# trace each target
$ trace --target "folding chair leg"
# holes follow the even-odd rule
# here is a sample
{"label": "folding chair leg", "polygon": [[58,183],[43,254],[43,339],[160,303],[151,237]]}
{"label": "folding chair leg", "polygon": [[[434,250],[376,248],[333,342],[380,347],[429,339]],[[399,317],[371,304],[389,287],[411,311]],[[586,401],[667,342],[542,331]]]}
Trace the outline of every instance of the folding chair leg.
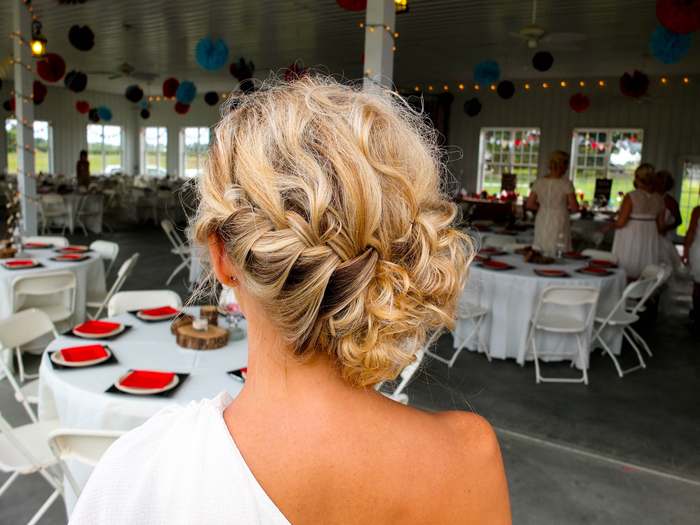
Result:
{"label": "folding chair leg", "polygon": [[16,348],[16,354],[18,362],[18,367],[20,375],[20,383],[23,383],[27,379],[35,379],[39,377],[39,374],[27,374],[24,369],[24,366],[21,351],[19,348]]}
{"label": "folding chair leg", "polygon": [[532,346],[535,365],[536,371],[536,382],[538,385],[541,381],[541,376],[536,345],[534,330],[534,327],[533,329]]}
{"label": "folding chair leg", "polygon": [[[595,339],[596,337],[603,347],[603,352],[609,355],[613,361],[618,373],[619,377],[622,378],[624,374],[620,366],[618,361],[614,355],[611,350],[601,337],[596,333]],[[593,338],[592,342],[593,344],[594,340]]]}
{"label": "folding chair leg", "polygon": [[630,344],[636,353],[639,360],[639,365],[635,366],[624,371],[625,374],[639,369],[641,368],[645,369],[646,365],[642,357],[642,355],[639,349],[631,337],[627,334],[626,330],[623,329],[622,333],[625,338]]}
{"label": "folding chair leg", "polygon": [[483,340],[480,333],[480,327],[483,320],[485,316],[481,316],[475,328],[475,330],[477,337],[477,344],[479,348],[483,348],[483,352],[484,352],[486,356],[488,361],[490,362],[492,361],[489,349],[485,342]]}
{"label": "folding chair leg", "polygon": [[166,285],[169,285],[170,283],[176,275],[186,267],[188,266],[188,264],[186,260],[185,262],[183,262],[179,265],[176,268],[172,273],[169,278],[166,282]]}
{"label": "folding chair leg", "polygon": [[55,490],[33,517],[28,523],[27,525],[35,525],[41,518],[48,509],[60,494],[58,490]]}
{"label": "folding chair leg", "polygon": [[587,366],[583,351],[583,344],[580,335],[576,333],[576,337],[578,346],[578,354],[581,358],[583,371],[583,380],[584,384],[588,385]]}
{"label": "folding chair leg", "polygon": [[533,339],[534,335],[534,325],[533,325],[528,336],[526,344],[525,353],[523,357],[523,362],[521,363],[521,367],[524,367],[524,364],[527,357],[530,351],[530,345]]}
{"label": "folding chair leg", "polygon": [[650,357],[653,357],[653,355],[645,340],[630,326],[628,325],[627,327],[632,334],[634,338],[638,341],[645,350]]}
{"label": "folding chair leg", "polygon": [[15,471],[5,483],[0,488],[0,497],[4,493],[15,480],[19,475],[19,471]]}

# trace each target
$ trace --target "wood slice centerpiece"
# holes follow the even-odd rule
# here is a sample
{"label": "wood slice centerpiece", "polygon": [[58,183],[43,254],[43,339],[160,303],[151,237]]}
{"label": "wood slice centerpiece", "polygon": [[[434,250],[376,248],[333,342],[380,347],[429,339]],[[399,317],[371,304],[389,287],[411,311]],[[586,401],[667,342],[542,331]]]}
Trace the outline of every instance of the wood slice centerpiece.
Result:
{"label": "wood slice centerpiece", "polygon": [[214,325],[214,326],[218,325],[219,314],[217,306],[206,305],[201,307],[200,314],[200,318],[207,318],[210,325]]}
{"label": "wood slice centerpiece", "polygon": [[177,329],[181,326],[187,325],[191,325],[193,321],[193,317],[189,315],[183,314],[175,318],[171,324],[171,332],[173,335],[177,335]]}
{"label": "wood slice centerpiece", "polygon": [[182,347],[197,350],[208,350],[217,349],[225,346],[228,342],[228,330],[217,326],[209,325],[206,331],[196,331],[191,324],[186,324],[178,327],[176,339],[178,345]]}

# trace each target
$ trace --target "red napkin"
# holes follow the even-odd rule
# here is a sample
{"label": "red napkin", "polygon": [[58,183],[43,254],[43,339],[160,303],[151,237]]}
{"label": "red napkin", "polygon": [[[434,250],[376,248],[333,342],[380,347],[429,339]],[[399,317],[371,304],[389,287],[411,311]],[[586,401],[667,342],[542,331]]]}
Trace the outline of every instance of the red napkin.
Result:
{"label": "red napkin", "polygon": [[74,260],[81,259],[85,257],[84,255],[72,254],[64,254],[66,255],[61,255],[57,256],[57,259],[70,260]]}
{"label": "red napkin", "polygon": [[49,245],[42,243],[27,243],[26,242],[25,247],[30,248],[43,248]]}
{"label": "red napkin", "polygon": [[501,252],[500,250],[491,248],[486,248],[488,249],[484,249],[480,250],[481,253],[488,254],[500,254]]}
{"label": "red napkin", "polygon": [[611,267],[615,265],[612,262],[603,260],[592,260],[588,263],[594,266],[607,267]]}
{"label": "red napkin", "polygon": [[119,323],[107,322],[104,321],[90,320],[78,326],[73,329],[75,331],[93,335],[107,334],[111,332],[121,326]]}
{"label": "red napkin", "polygon": [[157,308],[142,310],[141,309],[140,313],[147,316],[155,317],[167,315],[174,315],[179,313],[179,310],[168,306],[162,307]]}
{"label": "red napkin", "polygon": [[564,272],[560,270],[539,270],[537,271],[541,274],[548,275],[564,275],[565,272]]}
{"label": "red napkin", "polygon": [[477,260],[480,261],[484,261],[489,260],[489,257],[485,255],[477,254],[473,257]]}
{"label": "red napkin", "polygon": [[503,262],[497,261],[487,261],[483,263],[483,266],[497,268],[504,268],[509,266],[508,264]]}
{"label": "red napkin", "polygon": [[69,246],[61,248],[57,251],[62,252],[82,252],[87,251],[87,248],[82,246]]}
{"label": "red napkin", "polygon": [[160,389],[166,386],[174,378],[176,374],[172,373],[159,372],[155,371],[145,371],[135,370],[128,375],[125,379],[120,382],[121,387],[122,386],[133,388],[152,389]]}
{"label": "red napkin", "polygon": [[33,266],[36,264],[35,261],[31,260],[10,260],[12,261],[7,261],[3,264],[7,267],[18,267]]}
{"label": "red napkin", "polygon": [[61,354],[64,360],[70,362],[80,362],[93,360],[102,358],[108,355],[106,351],[102,345],[88,345],[90,346],[74,347],[68,348],[61,350]]}
{"label": "red napkin", "polygon": [[608,271],[602,268],[592,267],[585,267],[581,269],[581,271],[589,273],[593,273],[600,274],[608,273]]}

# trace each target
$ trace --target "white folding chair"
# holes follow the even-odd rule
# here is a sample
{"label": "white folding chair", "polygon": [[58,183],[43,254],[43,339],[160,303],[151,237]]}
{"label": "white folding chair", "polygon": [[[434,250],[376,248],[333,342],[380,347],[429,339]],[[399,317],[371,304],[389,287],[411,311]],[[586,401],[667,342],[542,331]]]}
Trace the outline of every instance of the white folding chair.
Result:
{"label": "white folding chair", "polygon": [[57,194],[44,194],[39,199],[39,216],[42,226],[42,234],[46,233],[56,219],[63,219],[62,230],[62,236],[67,226],[69,225],[70,217],[68,209],[62,196]]}
{"label": "white folding chair", "polygon": [[48,445],[48,437],[49,433],[60,426],[60,422],[56,420],[39,421],[13,428],[5,418],[0,413],[0,471],[13,473],[0,488],[0,497],[20,475],[25,475],[37,472],[54,488],[53,492],[28,523],[28,525],[35,525],[40,519],[59,495],[63,494],[62,482],[51,473],[48,468],[56,465],[57,461]]}
{"label": "white folding chair", "polygon": [[582,255],[590,258],[596,260],[600,260],[610,262],[614,264],[618,264],[618,258],[615,254],[611,252],[593,249],[586,249],[581,252]]}
{"label": "white folding chair", "polygon": [[[652,292],[658,280],[654,278],[632,281],[625,289],[621,298],[611,310],[607,311],[601,308],[596,313],[595,322],[599,324],[591,340],[592,347],[598,341],[603,348],[604,353],[608,354],[615,364],[619,377],[642,368],[647,368],[637,343],[642,346],[649,356],[653,355],[644,339],[630,326],[639,320],[638,313]],[[619,329],[635,351],[639,360],[639,364],[623,371],[617,359],[601,335],[605,328],[614,328]],[[630,299],[639,299],[636,305],[629,313],[626,307]]]}
{"label": "white folding chair", "polygon": [[100,217],[103,213],[103,209],[104,197],[99,194],[83,195],[79,201],[75,217],[78,224],[82,229],[86,237],[88,234],[86,226],[82,219],[89,217]]}
{"label": "white folding chair", "polygon": [[114,232],[114,228],[108,218],[109,214],[115,210],[118,207],[119,201],[116,189],[106,189],[102,191],[104,198],[104,207],[102,223],[104,227],[105,227],[112,233]]}
{"label": "white folding chair", "polygon": [[[592,287],[581,287],[551,286],[544,290],[531,321],[531,329],[527,340],[525,358],[529,355],[531,349],[534,358],[536,373],[536,383],[545,382],[588,383],[587,369],[588,365],[587,355],[585,354],[581,337],[591,325],[595,311],[595,306],[598,299],[598,291]],[[539,358],[543,356],[571,358],[571,368],[576,362],[577,358],[581,358],[582,368],[582,374],[581,378],[545,377],[541,376]],[[538,330],[552,333],[569,334],[576,336],[577,348],[575,352],[544,352],[538,351],[536,343],[536,334]],[[563,315],[562,310],[580,309],[581,307],[588,308],[583,320],[573,315]],[[539,314],[544,305],[554,305],[558,307],[556,314]]]}
{"label": "white folding chair", "polygon": [[[426,348],[426,353],[435,359],[446,364],[451,368],[462,351],[474,337],[476,338],[478,351],[483,351],[490,362],[491,360],[490,352],[487,345],[483,340],[480,333],[480,327],[486,315],[491,312],[480,306],[461,302],[458,306],[455,315],[458,320],[467,320],[471,321],[472,329],[467,337],[465,337],[449,359],[440,356]],[[454,328],[451,332],[454,339],[456,331]]]}
{"label": "white folding chair", "polygon": [[173,278],[181,271],[186,268],[191,270],[191,256],[192,258],[190,247],[184,242],[180,238],[177,234],[174,224],[168,219],[165,219],[160,222],[162,227],[173,247],[171,253],[178,255],[182,261],[174,270],[166,282],[166,285],[169,285]]}
{"label": "white folding chair", "polygon": [[514,240],[513,237],[504,235],[494,234],[485,234],[482,238],[482,245],[485,247],[500,249],[502,249],[509,244],[513,244]]}
{"label": "white folding chair", "polygon": [[[40,310],[33,308],[12,315],[0,321],[0,352],[9,352],[11,357],[12,349],[15,349],[18,362],[20,380],[22,384],[28,376],[24,372],[24,366],[20,347],[47,334],[52,333],[55,339],[58,335],[53,324],[48,316]],[[31,381],[20,386],[14,376],[3,356],[0,356],[0,366],[3,370],[15,393],[16,400],[22,404],[33,422],[37,422],[36,416],[29,404],[38,404],[38,380]]]}
{"label": "white folding chair", "polygon": [[[662,267],[658,265],[648,265],[642,272],[638,280],[647,279],[655,279],[656,283],[649,291],[646,297],[636,299],[631,297],[627,299],[626,308],[627,311],[632,311],[636,309],[637,314],[638,313],[646,311],[645,303],[652,297],[666,280],[667,278],[667,271]],[[640,300],[643,304],[639,304]]]}
{"label": "white folding chair", "polygon": [[12,283],[12,313],[32,307],[40,309],[48,315],[54,324],[64,321],[71,325],[75,309],[77,280],[75,274],[69,271],[59,271],[34,275],[20,276],[14,279]]}
{"label": "white folding chair", "polygon": [[39,243],[50,244],[57,248],[64,247],[69,245],[69,241],[66,237],[58,236],[30,236],[25,239],[25,244],[32,243]]}
{"label": "white folding chair", "polygon": [[90,249],[98,253],[102,259],[110,262],[105,272],[105,279],[106,279],[119,254],[120,249],[119,244],[109,241],[101,240],[97,240],[90,244]]}
{"label": "white folding chair", "polygon": [[139,257],[139,253],[135,253],[133,256],[123,263],[118,272],[117,278],[108,292],[87,292],[86,297],[86,308],[97,308],[95,315],[87,314],[90,319],[98,319],[107,306],[114,295],[119,292],[126,280],[131,274],[136,263]]}
{"label": "white folding chair", "polygon": [[117,439],[126,433],[126,431],[114,430],[98,430],[59,428],[48,434],[48,444],[65,477],[69,482],[77,496],[81,495],[82,489],[78,484],[73,474],[66,463],[67,460],[75,461],[94,468],[107,450]]}
{"label": "white folding chair", "polygon": [[112,317],[129,311],[166,306],[179,309],[182,305],[181,297],[175,292],[170,290],[147,290],[143,291],[129,291],[116,293],[111,299],[108,304],[108,317]]}

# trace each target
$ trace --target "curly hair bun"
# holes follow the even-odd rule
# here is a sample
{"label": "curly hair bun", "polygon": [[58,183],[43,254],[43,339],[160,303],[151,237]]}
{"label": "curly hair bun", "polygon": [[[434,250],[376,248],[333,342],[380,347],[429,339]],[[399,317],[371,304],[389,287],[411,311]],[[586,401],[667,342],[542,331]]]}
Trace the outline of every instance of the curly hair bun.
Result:
{"label": "curly hair bun", "polygon": [[209,153],[206,170],[199,184],[199,206],[193,229],[196,243],[204,246],[213,235],[221,239],[247,290],[274,327],[293,347],[300,360],[326,355],[335,362],[350,385],[367,386],[396,377],[400,370],[415,359],[414,353],[434,330],[453,326],[455,305],[466,280],[473,249],[469,237],[452,227],[459,209],[445,197],[442,181],[445,173],[438,151],[435,133],[402,98],[378,88],[368,92],[325,78],[306,76],[290,84],[270,80],[256,94],[238,99],[226,108]]}

